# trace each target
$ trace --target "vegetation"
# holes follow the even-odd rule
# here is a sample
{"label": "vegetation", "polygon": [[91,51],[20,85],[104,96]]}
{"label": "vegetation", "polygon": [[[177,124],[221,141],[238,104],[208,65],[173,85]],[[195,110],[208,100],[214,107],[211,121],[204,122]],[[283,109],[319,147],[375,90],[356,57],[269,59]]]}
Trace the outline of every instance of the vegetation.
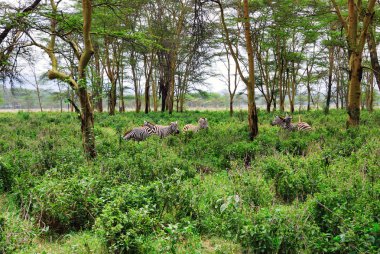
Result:
{"label": "vegetation", "polygon": [[[27,79],[36,89],[40,108],[42,112],[40,89],[35,64],[39,54],[44,54],[50,63],[41,75],[66,84],[69,88],[68,101],[72,104],[71,109],[80,115],[83,147],[89,159],[96,158],[94,127],[94,110],[103,112],[103,99],[107,98],[107,110],[113,116],[119,107],[120,112],[125,112],[125,94],[129,88],[134,96],[135,112],[140,112],[144,103],[144,113],[157,112],[160,106],[162,112],[183,112],[186,99],[191,91],[201,89],[205,79],[213,76],[212,65],[218,57],[225,65],[228,75],[225,79],[228,88],[231,116],[239,79],[245,86],[242,92],[247,94],[249,137],[252,141],[259,133],[258,123],[257,102],[259,96],[265,100],[267,111],[289,108],[292,113],[296,110],[297,98],[307,95],[307,109],[311,110],[311,103],[318,106],[322,100],[326,115],[333,102],[337,108],[347,108],[348,117],[347,127],[356,127],[360,122],[360,112],[364,107],[372,111],[374,102],[374,80],[380,88],[380,67],[377,52],[378,37],[376,28],[379,24],[377,0],[361,1],[357,0],[337,1],[284,0],[279,2],[250,0],[239,1],[231,0],[159,0],[155,1],[137,0],[106,1],[102,0],[64,1],[59,0],[43,1],[28,1],[20,6],[2,3],[0,24],[2,28],[0,35],[0,80],[14,88],[15,81],[20,81],[20,62],[27,62],[31,70]],[[236,71],[232,70],[232,59]],[[232,74],[235,78],[232,86]]]}
{"label": "vegetation", "polygon": [[[47,1],[0,1],[0,80],[3,84],[0,94],[0,106],[6,108],[38,108],[39,113],[0,113],[0,253],[342,253],[380,253],[380,169],[378,161],[380,153],[380,113],[376,106],[379,102],[375,82],[380,90],[380,67],[377,50],[379,39],[379,6],[376,0],[283,0],[279,1],[245,0],[117,0]],[[196,133],[183,133],[161,139],[153,135],[143,142],[125,142],[120,135],[146,121],[162,125],[177,120],[181,126],[196,122],[200,117],[208,117],[209,129]],[[289,110],[296,122],[297,114],[314,129],[309,132],[288,132],[269,125],[276,115]],[[217,77],[226,87],[224,96],[209,90],[205,80],[212,80],[217,87]],[[185,111],[192,107],[211,107],[229,108],[229,112]],[[42,112],[57,101],[61,112]],[[132,105],[134,112],[124,113]],[[70,112],[62,113],[65,104]],[[51,90],[42,84],[49,83]]]}
{"label": "vegetation", "polygon": [[[378,164],[380,141],[380,111],[362,112],[360,129],[345,129],[345,113],[339,110],[331,110],[327,117],[320,111],[302,112],[302,120],[311,124],[314,130],[310,132],[295,132],[289,133],[269,125],[275,114],[259,112],[261,134],[252,142],[247,139],[249,133],[245,125],[246,111],[237,112],[233,118],[226,112],[188,112],[169,115],[152,112],[146,115],[129,112],[110,117],[105,113],[95,114],[95,132],[98,156],[95,160],[87,161],[80,144],[81,134],[75,113],[0,113],[0,195],[0,249],[6,253],[67,252],[84,253],[122,253],[127,252],[154,253],[240,253],[244,252],[289,253],[377,253],[380,246],[379,216],[380,212],[380,168]],[[153,136],[143,142],[125,142],[119,137],[125,130],[142,124],[144,120],[162,124],[178,119],[180,126],[194,122],[205,115],[209,122],[209,129],[195,134],[181,134],[163,139]]]}

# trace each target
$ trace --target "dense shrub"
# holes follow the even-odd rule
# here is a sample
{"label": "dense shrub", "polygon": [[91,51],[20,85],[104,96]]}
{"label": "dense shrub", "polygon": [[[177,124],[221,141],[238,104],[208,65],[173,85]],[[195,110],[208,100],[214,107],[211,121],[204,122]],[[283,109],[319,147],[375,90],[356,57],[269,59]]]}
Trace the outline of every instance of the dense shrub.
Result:
{"label": "dense shrub", "polygon": [[57,177],[58,172],[54,170],[47,172],[45,176],[40,179],[40,181],[33,186],[28,193],[28,196],[32,205],[31,213],[37,218],[41,226],[50,228],[51,230],[59,232],[66,232],[73,229],[82,229],[91,226],[94,219],[94,210],[99,181],[95,178],[90,176],[86,168],[78,168],[76,173],[70,177],[66,178]]}
{"label": "dense shrub", "polygon": [[109,251],[114,253],[137,252],[143,248],[144,241],[144,237],[150,234],[154,229],[157,222],[156,217],[156,208],[153,203],[153,191],[151,187],[135,186],[126,184],[114,189],[103,189],[104,194],[100,197],[100,201],[105,203],[104,207],[96,220],[95,227],[95,231],[100,235],[105,238],[109,247]]}
{"label": "dense shrub", "polygon": [[[312,124],[313,132],[287,132],[268,124],[277,113],[259,112],[260,136],[249,142],[246,122],[247,112],[243,110],[230,118],[227,112],[191,112],[167,114],[158,113],[140,114],[131,112],[109,116],[105,114],[95,114],[95,132],[98,157],[92,161],[86,161],[82,151],[80,126],[76,114],[36,113],[0,114],[0,190],[2,195],[15,197],[14,203],[20,216],[0,215],[7,230],[0,241],[4,246],[4,236],[12,242],[6,251],[18,251],[30,243],[33,236],[29,228],[13,221],[28,221],[32,226],[39,225],[45,239],[57,237],[67,239],[61,234],[70,234],[74,240],[82,229],[85,235],[95,235],[98,242],[102,241],[109,252],[172,253],[199,253],[210,247],[210,239],[218,239],[220,246],[230,245],[237,246],[234,250],[241,250],[241,246],[249,253],[375,253],[379,249],[380,171],[378,160],[380,153],[380,112],[371,113],[363,112],[361,128],[345,130],[346,112],[332,110],[328,116],[318,111],[302,112],[302,120]],[[121,136],[125,130],[142,125],[145,120],[165,125],[178,119],[180,127],[188,123],[196,123],[199,117],[208,117],[209,129],[198,133],[171,136],[164,139],[153,136],[142,142],[124,141]],[[228,253],[223,247],[214,247],[215,252]],[[81,243],[84,250],[90,250]]]}
{"label": "dense shrub", "polygon": [[14,173],[12,168],[4,162],[3,163],[1,156],[0,159],[0,193],[4,191],[10,191],[13,184],[14,178]]}

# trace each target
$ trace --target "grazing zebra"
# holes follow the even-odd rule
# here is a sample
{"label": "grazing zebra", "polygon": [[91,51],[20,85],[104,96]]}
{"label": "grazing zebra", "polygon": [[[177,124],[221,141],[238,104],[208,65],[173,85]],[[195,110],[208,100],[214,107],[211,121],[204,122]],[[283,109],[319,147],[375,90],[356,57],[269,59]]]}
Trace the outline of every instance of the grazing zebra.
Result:
{"label": "grazing zebra", "polygon": [[144,140],[153,134],[153,130],[147,126],[141,126],[143,127],[138,127],[134,128],[131,130],[126,132],[123,137],[124,140],[128,140],[132,139],[136,141],[140,141]]}
{"label": "grazing zebra", "polygon": [[161,138],[163,138],[169,135],[174,134],[179,134],[178,124],[177,120],[176,122],[171,122],[169,126],[155,125],[146,121],[144,123],[144,127],[147,127],[151,129],[153,134],[155,134],[159,136]]}
{"label": "grazing zebra", "polygon": [[312,129],[310,125],[304,122],[301,122],[299,117],[299,121],[297,124],[293,124],[291,123],[292,117],[291,117],[287,115],[284,119],[284,117],[276,116],[274,120],[271,123],[272,127],[274,125],[278,125],[284,129],[290,131],[307,131]]}
{"label": "grazing zebra", "polygon": [[207,129],[208,127],[208,123],[207,118],[203,118],[203,117],[198,120],[198,125],[196,125],[188,124],[183,127],[183,131],[186,132],[197,132],[202,129]]}

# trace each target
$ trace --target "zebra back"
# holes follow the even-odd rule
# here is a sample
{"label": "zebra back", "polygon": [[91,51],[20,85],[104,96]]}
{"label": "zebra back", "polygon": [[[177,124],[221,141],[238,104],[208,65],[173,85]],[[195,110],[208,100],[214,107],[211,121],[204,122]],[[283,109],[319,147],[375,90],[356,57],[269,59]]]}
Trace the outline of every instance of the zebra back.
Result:
{"label": "zebra back", "polygon": [[163,138],[171,134],[177,134],[179,133],[178,126],[178,122],[171,122],[169,126],[155,125],[146,121],[144,122],[144,126],[148,127],[152,132],[152,133],[157,135]]}
{"label": "zebra back", "polygon": [[145,126],[141,127],[137,127],[132,129],[133,130],[128,131],[125,133],[123,138],[124,140],[128,140],[132,139],[136,141],[140,141],[144,140],[152,134],[152,133],[151,129]]}

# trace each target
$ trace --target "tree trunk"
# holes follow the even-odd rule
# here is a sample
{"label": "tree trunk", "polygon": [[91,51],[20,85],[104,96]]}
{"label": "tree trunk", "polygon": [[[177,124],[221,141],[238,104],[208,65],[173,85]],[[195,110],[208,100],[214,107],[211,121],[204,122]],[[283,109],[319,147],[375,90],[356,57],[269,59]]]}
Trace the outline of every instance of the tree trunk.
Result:
{"label": "tree trunk", "polygon": [[109,104],[110,102],[109,109],[109,115],[115,115],[116,103],[117,99],[116,92],[116,80],[112,79],[114,80],[111,80],[111,89],[109,95]]}
{"label": "tree trunk", "polygon": [[374,72],[371,72],[369,75],[367,87],[366,92],[366,109],[370,112],[374,111],[373,110],[374,91]]}
{"label": "tree trunk", "polygon": [[170,74],[169,85],[168,87],[169,89],[167,97],[166,102],[168,109],[169,114],[172,114],[173,110],[174,98],[175,75],[176,63],[176,59],[177,55],[173,52],[174,53],[170,54]]}
{"label": "tree trunk", "polygon": [[91,158],[96,158],[95,143],[95,137],[93,127],[94,129],[94,120],[93,109],[91,105],[90,99],[88,95],[87,90],[86,88],[79,88],[78,93],[79,98],[81,106],[81,121],[82,141],[86,154]]}
{"label": "tree trunk", "polygon": [[146,58],[146,56],[144,56],[145,67],[145,71],[146,75],[145,76],[146,80],[145,87],[145,112],[146,114],[149,113],[150,109],[150,85],[152,73],[153,65],[153,58],[154,56],[152,52],[151,57],[151,62],[148,68],[148,71],[146,71],[146,69],[148,65],[148,61]]}
{"label": "tree trunk", "polygon": [[339,101],[340,85],[340,76],[338,70],[336,70],[336,80],[337,84],[336,91],[336,109],[339,109]]}
{"label": "tree trunk", "polygon": [[248,111],[249,133],[249,137],[252,141],[258,134],[258,119],[257,110],[255,102],[255,87],[254,64],[254,55],[251,37],[250,24],[249,9],[248,0],[243,0],[243,14],[244,20],[244,31],[246,42],[246,47],[248,55],[248,68],[249,78],[247,83],[248,101]]}
{"label": "tree trunk", "polygon": [[307,89],[307,111],[310,111],[311,107],[310,108],[311,104],[311,94],[310,79],[310,75],[311,75],[309,70],[309,66],[308,65],[306,70],[307,72],[307,87],[306,85]]}
{"label": "tree trunk", "polygon": [[102,96],[103,84],[102,79],[103,81],[100,64],[99,49],[99,45],[95,44],[94,52],[95,68],[94,88],[93,87],[94,95],[94,100],[95,106],[98,112],[103,112],[103,100]]}
{"label": "tree trunk", "polygon": [[155,69],[154,79],[152,81],[152,90],[153,104],[153,108],[154,112],[157,112],[158,108],[157,93],[157,78],[156,71]]}
{"label": "tree trunk", "polygon": [[361,13],[364,9],[362,6],[362,1],[348,0],[348,19],[344,19],[335,0],[331,0],[338,16],[346,33],[346,37],[348,45],[349,65],[349,80],[348,103],[347,111],[349,116],[347,122],[347,127],[351,127],[358,126],[360,121],[360,103],[361,89],[360,84],[362,77],[362,55],[366,38],[368,33],[368,28],[374,14],[374,8],[376,0],[369,0],[367,4],[367,10],[366,8],[362,24],[359,24]]}
{"label": "tree trunk", "polygon": [[283,112],[285,111],[284,99],[283,88],[283,73],[284,67],[283,60],[280,60],[281,64],[280,63],[279,76],[279,83],[278,88],[279,86],[279,97],[280,107],[280,111]]}
{"label": "tree trunk", "polygon": [[131,64],[132,76],[134,85],[135,97],[135,112],[138,113],[140,112],[141,107],[140,90],[139,81],[137,80],[136,67],[136,60],[134,54],[134,52],[132,52],[131,55]]}
{"label": "tree trunk", "polygon": [[234,100],[233,96],[230,96],[229,109],[229,113],[231,118],[232,117],[234,112],[233,105],[233,98]]}
{"label": "tree trunk", "polygon": [[367,36],[367,39],[368,49],[370,53],[371,64],[376,80],[379,90],[380,92],[380,66],[378,58],[377,53],[376,45],[373,32],[373,29],[369,29]]}
{"label": "tree trunk", "polygon": [[334,60],[334,48],[335,47],[331,46],[329,48],[329,62],[328,81],[328,87],[327,92],[326,105],[324,111],[325,114],[328,114],[331,100],[332,86],[332,79]]}
{"label": "tree trunk", "polygon": [[37,78],[35,74],[35,76],[36,90],[38,98],[39,105],[41,113],[42,112],[43,112],[42,106],[41,99],[40,91]]}
{"label": "tree trunk", "polygon": [[225,22],[224,15],[224,11],[221,2],[217,2],[220,8],[221,14],[221,19],[226,39],[229,49],[230,53],[234,60],[238,70],[239,75],[246,85],[248,94],[248,114],[249,132],[249,136],[250,140],[251,140],[258,135],[258,119],[254,93],[255,84],[254,69],[254,55],[251,37],[250,30],[250,23],[248,5],[248,0],[244,0],[243,5],[244,29],[246,41],[246,47],[248,55],[248,67],[249,79],[245,78],[241,70],[239,61],[232,47],[232,44],[229,38],[229,34],[228,29]]}
{"label": "tree trunk", "polygon": [[121,65],[121,77],[119,79],[119,104],[120,104],[119,108],[119,112],[125,112],[125,108],[124,93],[124,67],[125,66]]}
{"label": "tree trunk", "polygon": [[362,58],[361,53],[352,52],[350,59],[350,79],[349,83],[348,102],[348,112],[349,118],[347,122],[347,126],[355,126],[359,125],[360,117],[360,108],[361,90],[361,86],[360,86],[362,78],[362,65],[361,67]]}

